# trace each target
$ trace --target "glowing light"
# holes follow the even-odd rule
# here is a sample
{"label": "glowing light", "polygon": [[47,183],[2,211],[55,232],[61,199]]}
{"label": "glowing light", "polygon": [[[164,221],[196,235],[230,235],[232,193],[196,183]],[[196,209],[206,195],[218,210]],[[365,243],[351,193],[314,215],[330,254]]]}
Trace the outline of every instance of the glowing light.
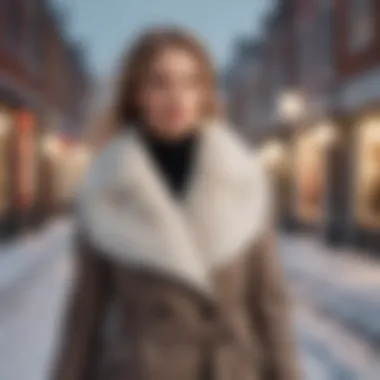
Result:
{"label": "glowing light", "polygon": [[57,136],[53,134],[48,134],[48,135],[44,137],[42,144],[43,151],[48,155],[51,156],[55,156],[60,153],[61,149],[61,145],[59,140]]}
{"label": "glowing light", "polygon": [[275,140],[271,140],[264,145],[261,151],[261,157],[265,165],[266,165],[270,168],[274,168],[279,166],[283,164],[286,156],[286,149],[283,144],[279,141]]}
{"label": "glowing light", "polygon": [[316,133],[317,139],[322,146],[327,147],[331,146],[337,139],[338,138],[338,134],[337,130],[332,123],[331,123],[327,121],[321,124],[317,127]]}
{"label": "glowing light", "polygon": [[289,121],[294,121],[300,119],[304,115],[305,111],[305,102],[304,98],[300,92],[292,90],[293,91],[287,91],[281,94],[278,100],[278,108],[280,116]]}

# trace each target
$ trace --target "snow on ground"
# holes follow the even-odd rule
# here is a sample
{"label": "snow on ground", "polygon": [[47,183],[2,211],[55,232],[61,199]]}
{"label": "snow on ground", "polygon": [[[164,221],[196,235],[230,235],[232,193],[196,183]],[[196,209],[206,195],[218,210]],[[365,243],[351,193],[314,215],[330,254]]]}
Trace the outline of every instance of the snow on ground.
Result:
{"label": "snow on ground", "polygon": [[[15,249],[15,258],[0,258],[1,266],[5,263],[18,268],[21,274],[10,276],[9,271],[16,273],[18,269],[2,267],[0,271],[0,327],[0,379],[13,380],[49,380],[47,375],[55,350],[59,335],[59,329],[67,293],[73,278],[73,267],[71,254],[71,229],[67,222],[58,223],[39,238],[31,237],[18,245]],[[295,300],[294,315],[294,323],[299,345],[300,356],[304,373],[304,380],[378,380],[380,361],[375,349],[360,335],[352,331],[321,307],[320,303],[325,298],[316,296],[323,287],[318,287],[318,280],[327,279],[323,268],[331,267],[336,260],[324,252],[322,257],[315,249],[308,258],[306,249],[310,250],[310,244],[303,244],[301,239],[293,238],[280,238],[280,251],[283,255]],[[350,259],[346,262],[342,256],[340,264],[347,274],[356,273],[356,277],[350,277],[350,281],[346,281],[345,276],[340,276],[345,285],[339,285],[348,295],[367,301],[362,292],[370,292],[377,279],[377,270],[372,265],[368,272],[370,280],[366,277],[364,269],[360,273]],[[325,286],[324,291],[335,290],[331,283],[324,281]],[[358,309],[357,313],[365,314],[366,310]],[[29,264],[19,264],[23,261],[22,256]],[[309,277],[315,280],[308,282]]]}

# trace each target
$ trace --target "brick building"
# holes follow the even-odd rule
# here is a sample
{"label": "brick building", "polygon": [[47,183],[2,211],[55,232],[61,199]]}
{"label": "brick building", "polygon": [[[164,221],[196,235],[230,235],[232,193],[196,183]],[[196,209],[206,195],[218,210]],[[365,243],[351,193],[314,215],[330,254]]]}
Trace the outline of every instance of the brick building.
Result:
{"label": "brick building", "polygon": [[291,226],[316,231],[330,241],[339,242],[345,241],[379,247],[380,235],[380,148],[380,3],[372,0],[278,0],[267,21],[262,40],[262,49],[250,71],[262,80],[262,85],[252,89],[246,96],[254,109],[257,101],[261,102],[261,110],[252,114],[245,127],[260,145],[261,153],[281,181],[277,186],[284,199],[282,213]]}
{"label": "brick building", "polygon": [[227,95],[226,98],[227,112],[236,125],[239,127],[242,133],[249,134],[251,131],[249,127],[249,122],[256,110],[256,103],[253,98],[257,91],[258,81],[258,76],[255,74],[259,72],[258,64],[260,64],[260,55],[261,46],[260,42],[253,41],[247,38],[241,37],[236,44],[234,55],[234,59],[229,66],[224,75],[225,90]]}
{"label": "brick building", "polygon": [[339,148],[335,150],[331,168],[331,178],[335,178],[330,204],[338,204],[334,211],[332,220],[335,221],[333,238],[339,241],[346,240],[376,248],[380,248],[380,211],[379,207],[380,193],[380,125],[380,2],[365,0],[348,1],[335,0],[336,12],[336,65],[339,78],[338,94],[339,126],[341,141]]}
{"label": "brick building", "polygon": [[90,77],[80,50],[67,36],[59,13],[48,0],[2,0],[0,4],[0,218],[2,222],[1,232],[11,234],[39,219],[49,206],[52,196],[49,180],[54,173],[54,161],[45,149],[47,137],[53,130],[65,134],[79,134],[83,120],[83,110],[77,108],[83,101],[90,85]]}

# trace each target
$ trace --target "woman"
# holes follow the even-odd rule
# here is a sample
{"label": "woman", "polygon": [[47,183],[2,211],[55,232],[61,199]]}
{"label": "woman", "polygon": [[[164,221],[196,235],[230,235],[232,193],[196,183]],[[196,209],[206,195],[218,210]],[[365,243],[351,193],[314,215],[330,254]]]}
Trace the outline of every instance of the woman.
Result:
{"label": "woman", "polygon": [[173,29],[152,30],[139,39],[127,56],[113,120],[107,127],[108,140],[90,169],[79,194],[78,203],[78,244],[79,274],[54,376],[55,380],[291,380],[297,377],[284,285],[270,230],[270,212],[267,181],[258,161],[246,146],[221,122],[217,122],[217,94],[214,75],[209,59],[199,44],[183,31]]}

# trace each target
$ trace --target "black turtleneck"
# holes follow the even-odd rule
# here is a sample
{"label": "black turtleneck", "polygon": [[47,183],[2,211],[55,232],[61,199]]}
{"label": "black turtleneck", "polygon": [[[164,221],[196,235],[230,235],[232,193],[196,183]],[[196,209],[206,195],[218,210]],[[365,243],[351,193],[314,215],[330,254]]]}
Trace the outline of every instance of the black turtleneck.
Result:
{"label": "black turtleneck", "polygon": [[156,137],[148,132],[141,133],[146,146],[153,160],[160,171],[168,186],[175,196],[182,196],[184,193],[188,184],[188,180],[194,165],[195,157],[199,139],[197,134],[193,133],[179,140],[171,141],[166,140]]}

